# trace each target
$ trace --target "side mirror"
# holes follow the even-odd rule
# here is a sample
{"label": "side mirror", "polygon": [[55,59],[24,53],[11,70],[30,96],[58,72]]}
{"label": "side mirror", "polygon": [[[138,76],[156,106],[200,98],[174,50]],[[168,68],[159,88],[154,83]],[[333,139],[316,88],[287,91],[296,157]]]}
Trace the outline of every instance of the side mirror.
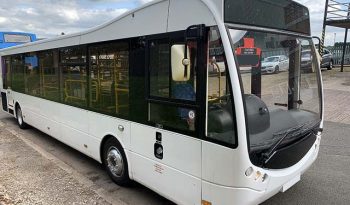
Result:
{"label": "side mirror", "polygon": [[191,65],[191,61],[189,53],[190,53],[189,50],[188,46],[186,46],[187,58],[184,57],[186,56],[185,49],[185,45],[183,44],[176,44],[171,47],[171,62],[172,80],[175,81],[187,81],[190,79]]}

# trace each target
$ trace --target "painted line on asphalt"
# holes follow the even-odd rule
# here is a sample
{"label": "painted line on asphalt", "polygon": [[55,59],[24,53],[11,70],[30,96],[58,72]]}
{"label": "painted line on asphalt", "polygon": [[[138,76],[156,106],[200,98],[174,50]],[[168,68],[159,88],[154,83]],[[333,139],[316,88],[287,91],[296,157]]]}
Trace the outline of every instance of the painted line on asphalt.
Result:
{"label": "painted line on asphalt", "polygon": [[[44,157],[60,167],[62,169],[85,186],[92,190],[94,192],[99,196],[109,203],[115,205],[127,205],[127,203],[117,199],[115,199],[103,193],[105,189],[101,188],[97,188],[99,189],[94,188],[94,183],[86,177],[73,169],[72,167],[65,163],[61,160],[43,149],[31,141],[27,139],[16,131],[8,127],[4,129],[6,130],[21,140],[27,145],[36,151]],[[0,127],[4,127],[4,123],[0,121]]]}

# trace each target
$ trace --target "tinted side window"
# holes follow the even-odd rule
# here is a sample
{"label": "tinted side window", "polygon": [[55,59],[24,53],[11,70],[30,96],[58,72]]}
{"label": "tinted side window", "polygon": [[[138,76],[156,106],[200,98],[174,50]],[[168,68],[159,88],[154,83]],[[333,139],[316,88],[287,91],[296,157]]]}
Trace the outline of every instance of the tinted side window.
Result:
{"label": "tinted side window", "polygon": [[85,49],[82,47],[69,47],[71,48],[60,49],[60,63],[61,77],[62,75],[61,82],[61,96],[64,103],[75,105],[81,107],[87,107],[87,79],[86,64],[85,66],[86,60]]}
{"label": "tinted side window", "polygon": [[24,93],[24,62],[22,53],[17,55],[13,55],[11,58],[11,63],[12,81],[12,89],[15,91],[19,92]]}
{"label": "tinted side window", "polygon": [[129,47],[128,43],[122,42],[118,42],[114,43],[110,43],[89,47],[90,65],[90,83],[89,87],[90,93],[90,102],[89,107],[100,112],[112,114],[117,114],[125,117],[129,115]]}
{"label": "tinted side window", "polygon": [[168,98],[170,95],[169,79],[170,75],[170,64],[169,56],[170,58],[169,43],[167,40],[156,40],[150,42],[149,47],[149,61],[150,83],[150,96],[164,97]]}
{"label": "tinted side window", "polygon": [[41,96],[41,91],[40,72],[38,62],[38,56],[35,54],[37,53],[27,53],[24,58],[25,68],[25,93],[30,95],[37,96]]}
{"label": "tinted side window", "polygon": [[59,87],[59,80],[58,59],[58,53],[59,52],[50,50],[51,51],[45,51],[41,52],[38,54],[40,71],[42,79],[42,97],[51,100],[55,101],[59,101],[60,100]]}

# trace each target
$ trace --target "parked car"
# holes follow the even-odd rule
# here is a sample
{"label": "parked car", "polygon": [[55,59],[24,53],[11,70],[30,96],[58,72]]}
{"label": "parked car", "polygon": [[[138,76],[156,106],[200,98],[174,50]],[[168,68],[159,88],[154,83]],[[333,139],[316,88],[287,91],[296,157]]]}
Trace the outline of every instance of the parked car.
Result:
{"label": "parked car", "polygon": [[288,70],[289,66],[289,60],[287,56],[283,55],[279,55],[277,56],[273,56],[267,57],[262,61],[261,68],[262,73],[278,73],[279,71],[283,71]]}
{"label": "parked car", "polygon": [[[311,51],[309,50],[303,50],[301,54],[301,64],[302,72],[309,73],[309,72],[313,72],[312,67],[312,60]],[[324,49],[324,53],[321,60],[321,69],[323,68],[327,68],[327,70],[331,70],[333,68],[334,58],[333,60],[333,55],[328,49]]]}
{"label": "parked car", "polygon": [[322,56],[321,64],[321,68],[327,68],[327,70],[331,70],[333,67],[334,62],[333,55],[329,50],[325,49],[324,50],[324,54]]}
{"label": "parked car", "polygon": [[304,73],[309,73],[313,72],[312,63],[313,58],[312,57],[311,50],[303,50],[301,53],[301,72]]}

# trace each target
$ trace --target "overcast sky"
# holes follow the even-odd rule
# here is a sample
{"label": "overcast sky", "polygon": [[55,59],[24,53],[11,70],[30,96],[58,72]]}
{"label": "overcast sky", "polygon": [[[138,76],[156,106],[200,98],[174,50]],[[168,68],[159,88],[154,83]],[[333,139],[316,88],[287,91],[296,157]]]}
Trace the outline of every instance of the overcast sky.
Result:
{"label": "overcast sky", "polygon": [[[19,31],[36,33],[39,38],[48,38],[56,36],[62,32],[69,34],[85,30],[110,20],[116,17],[126,11],[137,7],[152,0],[0,0],[0,31]],[[311,18],[312,35],[320,36],[322,28],[323,16],[325,0],[295,0],[309,7]],[[332,27],[327,27],[326,40],[326,45],[333,45],[336,32],[336,41],[343,41],[344,35],[344,29],[339,29]],[[337,0],[341,2],[346,0]]]}

